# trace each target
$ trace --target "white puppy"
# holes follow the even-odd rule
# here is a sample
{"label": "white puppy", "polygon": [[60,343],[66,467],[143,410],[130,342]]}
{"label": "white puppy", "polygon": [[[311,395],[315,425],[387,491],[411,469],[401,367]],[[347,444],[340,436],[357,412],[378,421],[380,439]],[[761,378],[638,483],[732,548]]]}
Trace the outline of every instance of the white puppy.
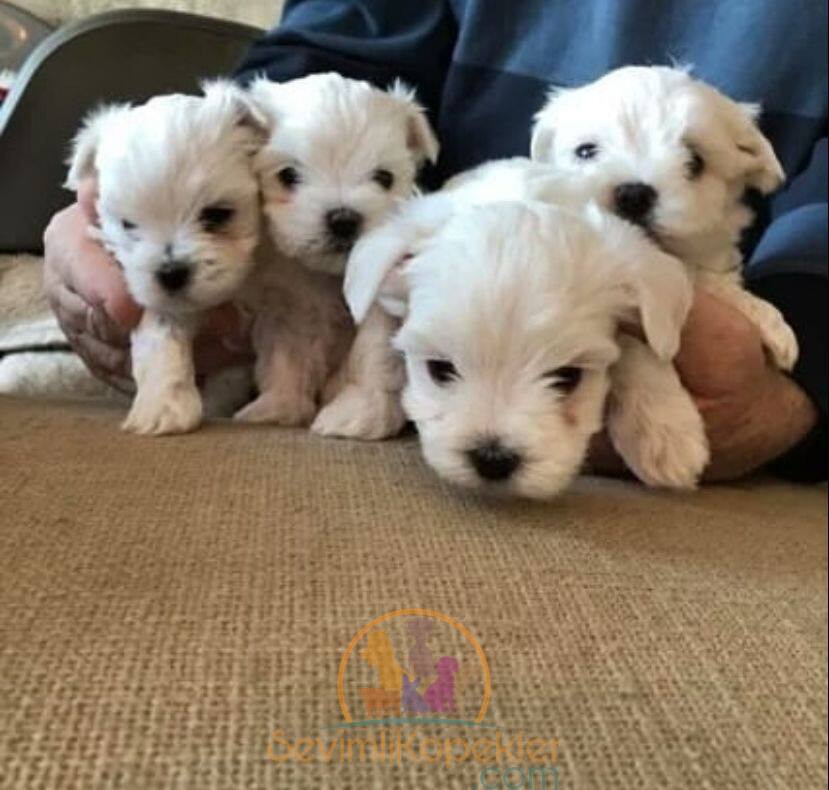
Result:
{"label": "white puppy", "polygon": [[449,191],[411,202],[391,222],[359,244],[350,261],[345,293],[357,319],[365,315],[374,299],[404,322],[393,343],[406,359],[407,380],[403,404],[418,428],[425,458],[442,477],[459,484],[536,498],[547,498],[560,492],[580,469],[591,436],[601,428],[611,368],[619,358],[618,326],[623,321],[638,323],[658,359],[670,360],[678,349],[680,331],[691,303],[691,285],[682,263],[651,245],[639,230],[593,207],[575,211],[531,201],[492,202],[487,184],[511,185],[522,193],[521,163],[492,165]]}
{"label": "white puppy", "polygon": [[[435,161],[439,147],[425,115],[410,93],[399,86],[386,91],[334,74],[322,74],[280,84],[258,79],[249,89],[252,99],[270,121],[271,137],[258,155],[256,165],[264,198],[264,208],[273,242],[280,258],[272,267],[262,266],[256,280],[261,297],[254,300],[258,383],[262,395],[237,416],[248,421],[306,424],[316,415],[319,403],[333,400],[319,415],[313,427],[319,434],[357,436],[376,431],[370,424],[354,422],[354,413],[369,413],[371,420],[402,427],[404,417],[397,398],[388,395],[384,375],[391,377],[399,390],[400,365],[378,376],[373,360],[378,354],[373,337],[378,325],[385,339],[385,316],[379,310],[362,330],[348,356],[354,330],[342,299],[342,277],[350,251],[361,236],[376,227],[396,205],[414,194],[416,173],[425,160]],[[294,295],[291,316],[270,309],[268,294],[289,291]]]}
{"label": "white puppy", "polygon": [[791,370],[798,356],[797,340],[777,309],[742,289],[742,259],[738,245],[742,233],[753,219],[742,198],[749,187],[766,195],[782,185],[785,175],[772,147],[757,127],[758,106],[737,103],[682,69],[665,67],[624,67],[584,87],[554,91],[546,107],[538,114],[532,141],[532,159],[552,165],[559,175],[572,177],[602,207],[643,228],[665,250],[685,261],[699,284],[735,306],[756,325],[773,360],[781,369]]}
{"label": "white puppy", "polygon": [[97,209],[101,227],[94,232],[122,266],[126,282],[134,299],[144,308],[143,320],[132,336],[132,364],[137,393],[123,429],[142,434],[165,434],[191,431],[201,422],[203,409],[194,374],[191,342],[204,310],[230,300],[237,293],[251,269],[260,226],[260,199],[252,159],[264,135],[264,124],[242,90],[229,83],[219,82],[206,86],[204,97],[174,95],[155,98],[141,106],[108,106],[91,115],[76,138],[67,184],[75,190],[86,177],[97,176],[99,189]]}
{"label": "white puppy", "polygon": [[[690,395],[685,391],[673,366],[662,362],[642,343],[630,335],[620,335],[619,343],[623,353],[612,369],[612,388],[608,418],[610,432],[619,453],[640,479],[652,486],[686,489],[695,487],[710,458],[702,419]],[[399,215],[360,242],[352,255],[345,283],[346,296],[355,318],[359,321],[367,314],[383,277],[387,260],[404,258],[408,250],[435,234],[459,211],[467,207],[505,201],[541,201],[582,213],[590,202],[580,182],[558,175],[548,167],[522,158],[489,163],[462,174],[448,183],[442,192],[411,202],[402,208]],[[392,325],[385,345],[389,369],[395,353],[389,342],[396,328]],[[646,260],[660,266],[666,256],[656,254],[651,249]],[[641,390],[637,398],[627,397],[628,389],[635,385]],[[642,234],[640,230],[636,244],[642,247]]]}

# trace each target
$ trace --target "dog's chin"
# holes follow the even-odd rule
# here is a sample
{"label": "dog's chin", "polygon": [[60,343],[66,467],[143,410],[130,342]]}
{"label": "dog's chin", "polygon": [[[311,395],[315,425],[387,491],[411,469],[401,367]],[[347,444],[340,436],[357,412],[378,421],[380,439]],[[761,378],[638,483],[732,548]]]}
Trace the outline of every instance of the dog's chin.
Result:
{"label": "dog's chin", "polygon": [[153,278],[127,276],[128,287],[135,301],[143,307],[160,312],[184,315],[194,315],[230,301],[236,294],[244,278],[247,267],[240,265],[238,271],[224,277],[221,284],[214,284],[196,281],[179,292],[171,294],[158,286]]}
{"label": "dog's chin", "polygon": [[509,480],[500,482],[482,480],[469,465],[462,454],[447,448],[424,445],[422,446],[424,458],[441,479],[455,486],[495,499],[513,499],[517,498],[541,501],[546,501],[556,497],[569,487],[578,472],[578,466],[569,467],[549,462],[527,465]]}
{"label": "dog's chin", "polygon": [[689,243],[692,247],[708,237],[717,238],[722,229],[719,224],[708,222],[706,217],[693,219],[687,215],[681,217],[667,218],[653,213],[640,220],[633,220],[613,211],[615,216],[639,228],[656,247],[666,254],[682,257],[688,250]]}
{"label": "dog's chin", "polygon": [[556,463],[554,470],[545,469],[543,463],[536,466],[529,465],[523,473],[514,481],[514,494],[523,498],[538,501],[546,501],[561,495],[572,483],[578,473],[579,466],[564,467]]}
{"label": "dog's chin", "polygon": [[279,233],[272,231],[272,238],[277,248],[280,252],[313,272],[339,276],[343,276],[350,253],[353,248],[354,244],[342,245],[322,243],[315,240],[310,242],[296,243],[291,239],[281,237]]}
{"label": "dog's chin", "polygon": [[165,293],[155,288],[130,288],[137,303],[146,309],[161,313],[167,313],[185,316],[190,315],[195,315],[213,306],[221,304],[221,300],[215,303],[207,303],[194,299],[186,293],[171,295]]}
{"label": "dog's chin", "polygon": [[651,216],[642,220],[634,221],[617,213],[614,215],[620,218],[640,229],[652,244],[663,252],[670,255],[680,255],[682,247],[682,238]]}
{"label": "dog's chin", "polygon": [[314,272],[332,275],[341,276],[344,274],[349,254],[352,246],[339,248],[330,248],[322,252],[310,253],[304,254],[299,257],[300,262],[307,268]]}
{"label": "dog's chin", "polygon": [[651,214],[639,219],[633,219],[611,208],[611,212],[617,217],[634,226],[641,230],[648,238],[652,243],[663,249],[668,234],[662,225],[659,224],[655,217]]}
{"label": "dog's chin", "polygon": [[504,482],[485,482],[472,471],[459,473],[442,473],[436,468],[441,477],[458,487],[478,493],[493,499],[525,499],[539,501],[548,501],[558,496],[568,488],[575,476],[575,472],[558,475],[554,477],[543,478],[533,475],[529,469]]}

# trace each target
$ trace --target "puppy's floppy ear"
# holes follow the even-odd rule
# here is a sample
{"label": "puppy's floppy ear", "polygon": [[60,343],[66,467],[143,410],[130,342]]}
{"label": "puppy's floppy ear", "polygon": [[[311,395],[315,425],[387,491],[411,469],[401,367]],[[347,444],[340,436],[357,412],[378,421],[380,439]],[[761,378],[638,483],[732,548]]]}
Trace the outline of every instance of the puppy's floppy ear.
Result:
{"label": "puppy's floppy ear", "polygon": [[77,191],[81,182],[87,178],[96,175],[96,158],[100,142],[107,130],[118,116],[129,111],[129,105],[108,105],[95,110],[87,116],[72,143],[72,151],[67,164],[69,168],[66,181],[64,185],[67,189]]}
{"label": "puppy's floppy ear", "polygon": [[406,311],[409,290],[405,270],[410,260],[421,252],[428,241],[439,232],[450,218],[456,206],[453,197],[446,193],[436,193],[427,197],[417,198],[405,203],[397,214],[373,231],[365,235],[354,248],[347,265],[344,284],[345,299],[357,324],[364,320],[374,302],[378,300],[390,314],[402,317]]}
{"label": "puppy's floppy ear", "polygon": [[408,286],[404,274],[405,265],[413,257],[405,239],[388,227],[382,227],[364,237],[355,247],[348,262],[344,284],[345,299],[357,325],[364,321],[374,303],[378,300],[387,312],[398,317],[405,315],[408,296]]}
{"label": "puppy's floppy ear", "polygon": [[552,152],[555,134],[555,105],[557,100],[564,93],[563,89],[553,87],[549,92],[545,106],[536,114],[531,143],[531,158],[538,162],[549,162],[552,157]]}
{"label": "puppy's floppy ear", "polygon": [[268,126],[272,129],[276,125],[279,113],[278,111],[279,99],[282,92],[282,84],[272,81],[263,74],[252,80],[247,88],[247,95],[256,112],[264,118]]}
{"label": "puppy's floppy ear", "polygon": [[407,145],[414,155],[418,164],[421,165],[427,161],[433,164],[437,162],[440,150],[440,145],[436,135],[429,121],[425,110],[416,100],[415,92],[401,81],[397,80],[388,91],[389,95],[404,106],[407,117],[408,128]]}
{"label": "puppy's floppy ear", "polygon": [[765,194],[769,194],[781,186],[785,180],[785,172],[770,142],[762,133],[756,123],[762,109],[758,104],[732,103],[733,127],[734,141],[741,170],[744,175],[746,185],[754,188]]}
{"label": "puppy's floppy ear", "polygon": [[251,94],[239,85],[227,79],[218,79],[202,83],[202,87],[206,108],[218,113],[223,117],[230,117],[234,124],[250,132],[254,141],[261,143],[265,142],[271,133],[271,121],[269,117],[253,98]]}
{"label": "puppy's floppy ear", "polygon": [[690,279],[682,262],[652,247],[650,257],[640,259],[641,268],[632,279],[630,287],[635,297],[643,331],[648,344],[659,358],[666,361],[672,360],[679,351],[682,331],[692,304],[693,291]]}
{"label": "puppy's floppy ear", "polygon": [[672,360],[679,350],[682,330],[693,302],[693,286],[686,267],[680,260],[660,250],[637,228],[625,222],[604,214],[594,207],[593,221],[607,246],[607,254],[613,257],[619,266],[618,270],[622,288],[622,304],[628,311],[632,308],[648,344],[659,358],[666,361]]}

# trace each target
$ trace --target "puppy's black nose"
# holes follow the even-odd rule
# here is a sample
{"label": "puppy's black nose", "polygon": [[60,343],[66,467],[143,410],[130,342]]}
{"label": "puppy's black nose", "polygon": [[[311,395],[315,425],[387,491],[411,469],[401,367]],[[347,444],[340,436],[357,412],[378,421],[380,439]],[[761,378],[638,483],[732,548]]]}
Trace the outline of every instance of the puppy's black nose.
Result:
{"label": "puppy's black nose", "polygon": [[642,182],[621,184],[614,189],[614,200],[615,212],[621,217],[634,222],[640,222],[653,210],[658,198],[658,193],[652,186]]}
{"label": "puppy's black nose", "polygon": [[183,289],[189,282],[191,278],[191,268],[186,262],[171,261],[163,265],[156,273],[156,278],[161,286],[169,293],[174,293]]}
{"label": "puppy's black nose", "polygon": [[326,216],[326,224],[329,232],[333,237],[339,241],[349,242],[355,240],[361,230],[364,220],[363,216],[357,212],[351,209],[341,207],[328,212]]}
{"label": "puppy's black nose", "polygon": [[467,452],[468,460],[475,469],[479,476],[485,480],[494,482],[508,480],[520,466],[522,462],[521,456],[515,452],[504,447],[498,439],[486,439],[472,449]]}

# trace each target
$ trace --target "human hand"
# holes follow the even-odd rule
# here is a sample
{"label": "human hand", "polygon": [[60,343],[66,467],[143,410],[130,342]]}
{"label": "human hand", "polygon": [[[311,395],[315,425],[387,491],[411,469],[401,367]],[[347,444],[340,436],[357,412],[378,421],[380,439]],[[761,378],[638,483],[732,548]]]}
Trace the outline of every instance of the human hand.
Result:
{"label": "human hand", "polygon": [[[83,182],[78,192],[78,202],[54,216],[44,235],[45,254],[44,283],[49,300],[61,328],[74,348],[93,374],[119,389],[130,392],[133,388],[130,372],[130,333],[140,321],[142,311],[129,294],[120,267],[108,252],[89,235],[89,228],[97,223],[95,206],[97,185],[93,179]],[[235,308],[227,304],[212,311],[206,317],[194,348],[197,373],[204,374],[249,361],[252,355],[248,333]]]}
{"label": "human hand", "polygon": [[[803,439],[815,425],[818,414],[808,396],[794,381],[771,365],[766,356],[758,329],[736,309],[703,290],[697,290],[694,304],[683,332],[682,345],[675,362],[684,385],[692,396],[704,420],[711,451],[711,462],[704,476],[707,481],[733,480],[753,472],[782,455]],[[607,437],[603,433],[594,441],[590,455],[590,467],[599,474],[621,474],[625,466],[613,450]]]}

